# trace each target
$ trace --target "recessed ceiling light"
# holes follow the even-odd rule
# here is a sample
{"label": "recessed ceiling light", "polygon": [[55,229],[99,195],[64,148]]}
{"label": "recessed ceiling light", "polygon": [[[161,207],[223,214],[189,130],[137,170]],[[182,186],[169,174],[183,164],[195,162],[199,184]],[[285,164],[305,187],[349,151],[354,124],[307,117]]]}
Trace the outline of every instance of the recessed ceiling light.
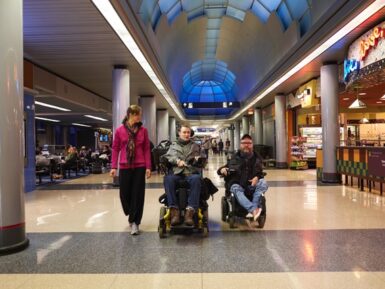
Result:
{"label": "recessed ceiling light", "polygon": [[360,93],[358,94],[360,95],[366,95],[368,93],[362,92]]}
{"label": "recessed ceiling light", "polygon": [[55,109],[62,111],[70,111],[72,110],[64,108],[57,106],[53,105],[38,101],[35,101],[35,104],[41,106],[47,107]]}
{"label": "recessed ceiling light", "polygon": [[90,125],[80,124],[78,123],[72,123],[72,125],[84,127],[93,127]]}
{"label": "recessed ceiling light", "polygon": [[109,121],[106,119],[102,118],[90,115],[83,115],[86,117],[98,120],[105,121]]}
{"label": "recessed ceiling light", "polygon": [[375,103],[381,104],[382,102],[383,101],[378,101]]}
{"label": "recessed ceiling light", "polygon": [[350,100],[350,98],[349,97],[345,97],[345,98],[342,99],[344,100]]}
{"label": "recessed ceiling light", "polygon": [[60,120],[51,119],[47,118],[39,117],[35,117],[35,119],[44,120],[45,121],[56,122],[60,122]]}

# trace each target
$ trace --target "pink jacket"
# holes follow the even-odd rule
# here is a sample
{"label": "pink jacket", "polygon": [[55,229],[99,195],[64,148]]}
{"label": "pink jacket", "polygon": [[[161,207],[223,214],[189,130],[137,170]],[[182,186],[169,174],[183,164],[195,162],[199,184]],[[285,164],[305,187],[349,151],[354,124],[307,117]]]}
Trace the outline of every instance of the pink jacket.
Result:
{"label": "pink jacket", "polygon": [[137,133],[135,143],[135,159],[133,164],[128,164],[126,156],[126,148],[128,141],[128,133],[126,129],[123,124],[117,128],[114,136],[112,148],[112,161],[111,165],[113,169],[118,168],[118,156],[119,158],[119,168],[123,169],[127,168],[131,168],[146,167],[146,169],[151,169],[151,163],[150,142],[148,137],[148,133],[146,128],[140,127]]}

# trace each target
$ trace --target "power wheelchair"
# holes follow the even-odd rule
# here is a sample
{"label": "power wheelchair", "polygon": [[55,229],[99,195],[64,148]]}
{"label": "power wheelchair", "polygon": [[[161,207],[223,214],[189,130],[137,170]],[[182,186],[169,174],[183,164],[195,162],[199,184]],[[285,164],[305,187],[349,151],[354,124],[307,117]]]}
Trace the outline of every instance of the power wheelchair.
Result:
{"label": "power wheelchair", "polygon": [[[225,179],[225,195],[221,199],[221,218],[223,222],[228,222],[231,229],[236,228],[235,222],[237,218],[241,218],[249,220],[253,220],[245,217],[249,212],[241,206],[238,202],[234,194],[230,191],[230,187],[226,184],[226,176]],[[261,204],[262,211],[260,215],[257,220],[257,226],[255,227],[262,229],[265,224],[267,214],[266,203],[266,199],[263,193],[260,200]],[[245,196],[250,200],[252,200],[252,192],[245,190]],[[235,170],[229,170],[229,174],[235,173]],[[263,174],[266,175],[266,173]]]}
{"label": "power wheelchair", "polygon": [[[166,193],[162,194],[159,198],[159,202],[163,205],[160,209],[160,213],[158,229],[159,237],[164,238],[170,233],[191,233],[195,231],[202,234],[202,236],[207,237],[209,232],[208,221],[208,206],[207,202],[209,195],[204,186],[204,180],[201,173],[201,183],[202,185],[199,203],[199,208],[194,213],[193,220],[195,225],[189,226],[184,224],[184,218],[186,211],[188,196],[190,189],[187,180],[183,179],[176,183],[176,194],[180,215],[180,224],[173,226],[171,224],[171,215]],[[160,168],[161,168],[161,172],[167,175],[172,173],[172,168],[167,159],[161,157]],[[207,160],[201,157],[198,161],[198,165],[202,168],[206,165]]]}

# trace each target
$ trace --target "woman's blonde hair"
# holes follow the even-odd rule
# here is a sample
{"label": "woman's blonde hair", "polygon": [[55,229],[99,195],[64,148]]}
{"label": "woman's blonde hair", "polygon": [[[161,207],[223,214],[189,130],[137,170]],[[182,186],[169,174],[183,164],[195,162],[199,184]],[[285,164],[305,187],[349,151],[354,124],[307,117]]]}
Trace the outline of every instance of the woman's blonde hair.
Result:
{"label": "woman's blonde hair", "polygon": [[127,110],[127,116],[132,115],[137,115],[141,114],[142,110],[142,108],[140,106],[136,105],[130,105]]}
{"label": "woman's blonde hair", "polygon": [[141,114],[142,110],[142,108],[140,106],[136,105],[130,105],[127,109],[126,115],[123,119],[122,121],[123,125],[128,119],[130,114],[131,115],[137,115]]}

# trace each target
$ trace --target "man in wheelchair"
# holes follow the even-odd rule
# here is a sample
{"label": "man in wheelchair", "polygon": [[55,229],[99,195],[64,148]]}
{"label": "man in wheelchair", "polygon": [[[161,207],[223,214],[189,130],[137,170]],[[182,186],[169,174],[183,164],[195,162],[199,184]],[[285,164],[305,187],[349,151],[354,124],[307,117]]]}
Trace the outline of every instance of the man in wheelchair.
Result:
{"label": "man in wheelchair", "polygon": [[171,219],[171,227],[180,224],[180,213],[176,193],[177,183],[181,180],[186,180],[190,188],[190,192],[188,196],[186,211],[184,218],[184,224],[188,226],[193,226],[194,222],[193,217],[195,212],[199,206],[201,187],[201,176],[200,172],[206,157],[201,156],[200,146],[191,140],[191,128],[187,125],[182,125],[178,131],[179,137],[176,141],[172,143],[167,153],[161,157],[166,160],[170,166],[169,173],[164,176],[164,185],[167,197],[167,202],[170,209]]}
{"label": "man in wheelchair", "polygon": [[262,166],[262,158],[258,153],[253,151],[253,146],[252,137],[246,133],[241,139],[240,146],[240,150],[235,153],[227,163],[225,166],[219,168],[217,172],[219,176],[224,176],[226,185],[226,189],[233,193],[239,204],[248,211],[247,218],[252,218],[256,221],[262,212],[261,196],[267,191],[268,187],[264,177]]}

